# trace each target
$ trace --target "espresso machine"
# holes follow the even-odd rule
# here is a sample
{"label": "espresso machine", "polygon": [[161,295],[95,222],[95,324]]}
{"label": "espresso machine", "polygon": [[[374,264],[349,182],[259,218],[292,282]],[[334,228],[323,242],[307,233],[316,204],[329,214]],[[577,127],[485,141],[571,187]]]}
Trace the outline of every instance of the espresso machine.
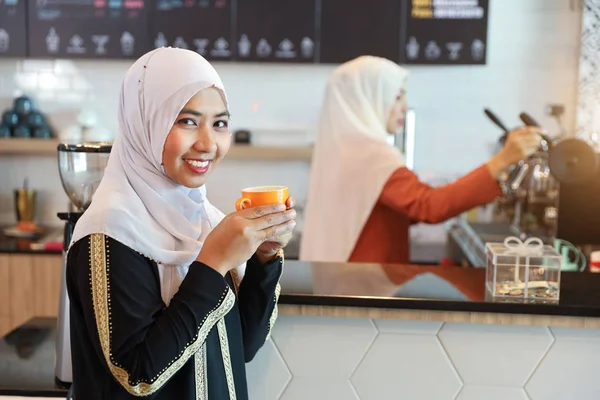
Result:
{"label": "espresso machine", "polygon": [[549,159],[551,172],[561,181],[561,189],[559,193],[556,237],[571,243],[581,251],[588,259],[591,252],[595,250],[600,250],[600,192],[600,154],[596,153],[586,142],[578,139],[561,142]]}
{"label": "espresso machine", "polygon": [[69,302],[66,285],[66,255],[75,225],[78,220],[90,204],[93,196],[103,176],[113,144],[106,142],[85,142],[87,143],[72,144],[62,143],[57,146],[59,172],[63,188],[70,200],[71,208],[68,212],[58,213],[58,217],[65,222],[63,241],[63,264],[60,291],[55,366],[55,379],[59,385],[67,385],[72,383],[72,374],[69,315]]}
{"label": "espresso machine", "polygon": [[[512,166],[500,176],[499,180],[503,195],[496,199],[495,206],[496,215],[508,222],[514,234],[524,239],[530,236],[534,236],[546,239],[552,238],[555,234],[556,227],[559,190],[559,182],[550,171],[549,160],[549,155],[553,148],[555,141],[543,134],[540,146],[536,152],[529,157]],[[490,109],[484,109],[485,115],[505,132],[498,142],[501,147],[510,131]],[[539,126],[535,120],[525,113],[521,113],[520,117],[524,124],[530,126]]]}
{"label": "espresso machine", "polygon": [[[552,139],[544,135],[538,151],[526,159],[511,167],[499,180],[504,193],[496,201],[496,212],[510,222],[513,233],[524,239],[531,236],[539,237],[549,242],[557,238],[576,244],[592,244],[600,241],[600,207],[594,204],[600,191],[600,157],[589,143],[581,139],[570,137],[560,137]],[[502,145],[509,131],[506,126],[487,108],[484,113],[505,132],[499,141]],[[519,117],[524,125],[541,127],[528,113],[521,113]],[[597,220],[595,227],[584,226]]]}

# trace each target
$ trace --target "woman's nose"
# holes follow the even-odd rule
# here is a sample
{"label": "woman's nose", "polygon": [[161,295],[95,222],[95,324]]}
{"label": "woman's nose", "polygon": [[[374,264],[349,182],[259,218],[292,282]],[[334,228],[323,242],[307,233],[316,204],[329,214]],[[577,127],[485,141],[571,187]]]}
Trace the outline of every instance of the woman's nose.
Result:
{"label": "woman's nose", "polygon": [[212,154],[216,153],[217,147],[216,141],[214,135],[211,128],[204,123],[199,129],[198,137],[194,145],[194,149],[199,152]]}

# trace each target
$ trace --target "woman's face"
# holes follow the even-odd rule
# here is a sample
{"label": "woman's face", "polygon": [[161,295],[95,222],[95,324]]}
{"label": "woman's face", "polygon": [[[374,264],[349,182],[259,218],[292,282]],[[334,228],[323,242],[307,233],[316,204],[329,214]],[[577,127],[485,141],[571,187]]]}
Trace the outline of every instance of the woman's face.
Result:
{"label": "woman's face", "polygon": [[163,167],[168,177],[177,183],[190,188],[196,188],[205,184],[209,175],[228,151],[231,143],[231,138],[229,130],[229,113],[217,88],[207,88],[197,93],[182,109],[168,135],[163,150]]}
{"label": "woman's face", "polygon": [[392,106],[387,125],[387,132],[395,135],[401,133],[404,127],[405,120],[407,111],[406,94],[406,81],[402,86],[402,87],[393,105]]}

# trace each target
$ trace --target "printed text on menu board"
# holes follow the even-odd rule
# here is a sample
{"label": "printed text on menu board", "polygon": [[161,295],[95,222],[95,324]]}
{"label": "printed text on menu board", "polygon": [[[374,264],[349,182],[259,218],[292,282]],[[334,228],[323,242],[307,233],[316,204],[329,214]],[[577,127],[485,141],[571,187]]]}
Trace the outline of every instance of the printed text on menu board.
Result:
{"label": "printed text on menu board", "polygon": [[485,64],[486,57],[488,8],[489,0],[411,0],[408,15],[406,27],[405,62],[411,64]]}
{"label": "printed text on menu board", "polygon": [[146,0],[29,0],[29,55],[35,57],[101,58],[136,58],[148,51],[147,12]]}
{"label": "printed text on menu board", "polygon": [[411,18],[416,19],[482,19],[485,13],[483,7],[481,7],[478,0],[412,0]]}
{"label": "printed text on menu board", "polygon": [[155,47],[171,46],[195,51],[210,60],[229,61],[309,63],[341,63],[364,54],[384,57],[396,62],[410,64],[455,65],[485,64],[487,55],[487,25],[489,18],[489,0],[380,0],[370,3],[363,0],[0,0],[0,56],[25,56],[47,58],[101,58],[134,59]]}

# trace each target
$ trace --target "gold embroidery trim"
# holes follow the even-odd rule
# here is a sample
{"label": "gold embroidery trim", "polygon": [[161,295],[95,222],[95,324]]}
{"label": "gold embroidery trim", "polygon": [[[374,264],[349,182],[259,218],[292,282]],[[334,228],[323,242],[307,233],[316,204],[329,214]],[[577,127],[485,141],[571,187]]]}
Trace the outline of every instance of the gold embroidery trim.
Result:
{"label": "gold embroidery trim", "polygon": [[236,400],[236,393],[231,360],[230,356],[228,340],[226,324],[223,318],[217,322],[217,327],[221,351],[223,364],[229,393],[229,400]]}
{"label": "gold embroidery trim", "polygon": [[108,279],[109,267],[109,249],[107,248],[104,234],[92,234],[90,239],[91,287],[96,323],[101,346],[105,359],[110,371],[118,382],[123,386],[128,393],[138,396],[146,396],[152,394],[161,388],[203,345],[210,330],[219,321],[232,309],[235,303],[235,295],[228,285],[219,304],[207,314],[200,326],[196,338],[183,349],[180,354],[148,382],[138,381],[133,384],[130,380],[129,373],[112,358],[111,341],[112,328],[110,318],[111,301],[110,296],[110,284]]}
{"label": "gold embroidery trim", "polygon": [[204,342],[194,357],[195,363],[195,373],[196,395],[196,400],[208,400],[208,392],[207,369],[207,363],[206,342]]}

